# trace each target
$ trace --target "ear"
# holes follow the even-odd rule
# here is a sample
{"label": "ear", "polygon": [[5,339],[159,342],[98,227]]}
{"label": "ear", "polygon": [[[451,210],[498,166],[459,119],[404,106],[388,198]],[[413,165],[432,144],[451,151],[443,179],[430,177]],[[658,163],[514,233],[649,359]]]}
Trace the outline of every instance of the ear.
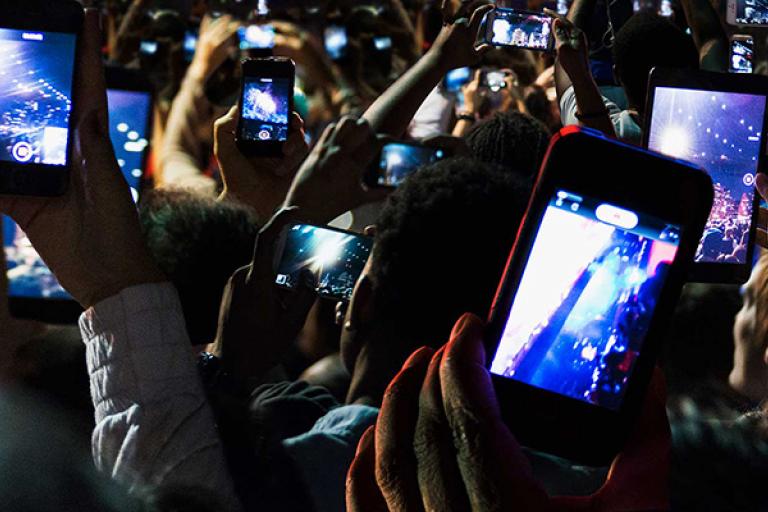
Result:
{"label": "ear", "polygon": [[344,329],[350,331],[358,330],[362,326],[367,324],[371,320],[373,289],[373,284],[366,271],[357,282],[352,298],[347,308],[346,320],[343,326]]}

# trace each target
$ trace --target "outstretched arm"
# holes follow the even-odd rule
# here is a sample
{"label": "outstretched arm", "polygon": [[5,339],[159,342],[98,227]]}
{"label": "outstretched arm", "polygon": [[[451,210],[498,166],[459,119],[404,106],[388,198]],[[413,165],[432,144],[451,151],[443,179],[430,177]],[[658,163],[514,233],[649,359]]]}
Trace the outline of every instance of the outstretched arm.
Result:
{"label": "outstretched arm", "polygon": [[480,56],[488,47],[482,46],[478,48],[474,46],[477,34],[483,18],[494,7],[485,5],[474,10],[470,19],[461,18],[452,24],[444,26],[433,46],[420,60],[368,108],[363,117],[367,120],[374,132],[395,137],[401,137],[418,109],[430,93],[450,69],[473,65],[479,62]]}

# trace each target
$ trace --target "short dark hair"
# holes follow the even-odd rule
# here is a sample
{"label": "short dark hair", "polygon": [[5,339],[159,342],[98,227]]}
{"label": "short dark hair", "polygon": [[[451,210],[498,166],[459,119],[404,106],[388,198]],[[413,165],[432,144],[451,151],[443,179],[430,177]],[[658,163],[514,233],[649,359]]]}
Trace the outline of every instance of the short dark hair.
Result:
{"label": "short dark hair", "polygon": [[531,187],[516,175],[475,160],[452,158],[426,167],[410,177],[389,199],[383,209],[377,224],[371,271],[375,328],[385,332],[407,349],[417,345],[439,346],[445,343],[453,325],[463,313],[470,312],[484,317],[488,313],[526,206]]}
{"label": "short dark hair", "polygon": [[520,172],[522,177],[530,179],[536,176],[546,153],[548,147],[551,134],[544,124],[529,115],[514,111],[513,112],[497,113],[489,119],[476,126],[467,136],[467,142],[474,157],[483,162],[498,165]]}
{"label": "short dark hair", "polygon": [[643,11],[631,17],[616,34],[613,50],[617,74],[632,105],[643,110],[647,92],[648,75],[653,67],[663,67],[698,69],[698,53],[692,39],[679,28],[666,19],[651,11]]}
{"label": "short dark hair", "polygon": [[180,298],[192,344],[207,344],[214,340],[217,328],[219,308],[223,290],[234,271],[248,264],[252,257],[258,226],[250,209],[233,203],[223,203],[184,190],[172,189],[160,189],[147,194],[140,203],[139,216],[146,242],[151,254],[160,268],[177,288]]}

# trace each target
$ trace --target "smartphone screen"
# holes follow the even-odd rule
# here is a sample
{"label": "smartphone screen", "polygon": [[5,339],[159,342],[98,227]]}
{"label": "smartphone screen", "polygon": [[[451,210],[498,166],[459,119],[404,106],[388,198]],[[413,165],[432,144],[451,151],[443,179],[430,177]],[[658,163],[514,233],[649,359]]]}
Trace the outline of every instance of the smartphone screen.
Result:
{"label": "smartphone screen", "polygon": [[742,25],[763,25],[768,24],[768,4],[761,0],[729,0],[735,3],[735,23]]}
{"label": "smartphone screen", "polygon": [[656,87],[653,105],[648,148],[664,154],[689,161],[704,168],[712,179],[715,189],[714,205],[696,255],[696,261],[703,263],[745,264],[747,256],[747,244],[753,243],[749,239],[755,190],[754,185],[763,143],[763,124],[766,111],[766,96],[759,95],[665,87]]}
{"label": "smartphone screen", "polygon": [[421,167],[439,161],[447,156],[444,150],[412,144],[398,143],[390,143],[383,146],[376,170],[375,185],[397,187],[409,176],[417,171]]}
{"label": "smartphone screen", "polygon": [[373,239],[361,235],[308,225],[298,224],[291,227],[288,232],[283,253],[276,278],[276,284],[293,290],[298,286],[302,270],[309,269],[315,276],[318,287],[317,291],[320,296],[342,300],[350,300],[354,287],[364,268],[373,246]]}
{"label": "smartphone screen", "polygon": [[487,71],[484,76],[484,85],[494,92],[498,92],[502,89],[507,87],[506,77],[507,77],[506,73],[502,71]]}
{"label": "smartphone screen", "polygon": [[392,49],[392,41],[390,37],[382,36],[384,37],[375,37],[373,40],[375,48],[379,51],[386,51]]}
{"label": "smartphone screen", "polygon": [[[186,62],[190,62],[193,60],[196,50],[198,39],[198,34],[193,31],[188,31],[185,33],[184,44],[184,54]],[[157,51],[157,43],[155,43],[155,50],[151,53],[153,54]]]}
{"label": "smartphone screen", "polygon": [[510,46],[538,50],[549,50],[552,46],[552,18],[544,14],[500,8],[496,8],[491,14],[491,21],[488,25],[488,32],[487,39],[491,44],[499,46]]}
{"label": "smartphone screen", "polygon": [[241,50],[266,49],[270,49],[274,48],[275,42],[275,28],[271,25],[250,25],[246,27],[242,27],[238,30],[239,40],[239,46]]}
{"label": "smartphone screen", "polygon": [[464,85],[470,82],[472,78],[472,70],[468,67],[462,67],[449,71],[446,75],[444,81],[444,87],[447,92],[452,93],[459,93]]}
{"label": "smartphone screen", "polygon": [[76,39],[76,34],[45,32],[37,32],[0,28],[0,52],[3,56],[0,71],[0,160],[21,164],[37,164],[57,166],[68,166],[68,153]]}
{"label": "smartphone screen", "polygon": [[[133,198],[137,202],[146,156],[149,150],[148,140],[152,111],[151,93],[145,92],[110,89],[107,92],[108,100],[110,137],[115,150],[115,154],[124,176],[130,187]],[[41,299],[54,299],[67,300],[71,298],[42,260],[23,231],[8,217],[3,217],[3,242],[7,263],[7,274],[9,287],[8,296],[13,297]]]}
{"label": "smartphone screen", "polygon": [[344,57],[348,41],[347,33],[345,27],[333,25],[326,28],[324,34],[324,46],[329,57],[333,60],[338,60]]}
{"label": "smartphone screen", "polygon": [[268,141],[283,142],[287,140],[289,128],[290,100],[293,93],[291,86],[292,80],[288,78],[272,77],[250,77],[246,76],[244,80],[242,106],[241,138],[246,141]]}
{"label": "smartphone screen", "polygon": [[753,54],[754,42],[752,38],[736,38],[731,41],[730,64],[730,73],[745,73],[749,74],[753,73]]}
{"label": "smartphone screen", "polygon": [[636,361],[643,348],[644,340],[679,244],[679,227],[642,213],[559,189],[551,198],[541,220],[491,367],[491,373],[614,411],[619,409]]}
{"label": "smartphone screen", "polygon": [[[148,41],[144,40],[146,41],[141,41],[139,51],[140,53],[145,55],[152,56],[156,54],[158,50],[158,42],[154,41]],[[186,51],[186,40],[185,42],[185,53]],[[188,59],[191,61],[191,58]]]}

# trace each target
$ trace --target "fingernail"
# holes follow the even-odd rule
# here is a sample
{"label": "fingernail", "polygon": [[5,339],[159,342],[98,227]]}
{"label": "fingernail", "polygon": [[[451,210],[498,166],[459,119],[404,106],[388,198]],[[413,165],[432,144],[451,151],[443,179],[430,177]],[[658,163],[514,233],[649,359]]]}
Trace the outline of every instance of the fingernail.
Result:
{"label": "fingernail", "polygon": [[411,355],[405,363],[403,369],[415,367],[428,364],[432,358],[435,352],[435,350],[430,347],[424,346],[419,349]]}

